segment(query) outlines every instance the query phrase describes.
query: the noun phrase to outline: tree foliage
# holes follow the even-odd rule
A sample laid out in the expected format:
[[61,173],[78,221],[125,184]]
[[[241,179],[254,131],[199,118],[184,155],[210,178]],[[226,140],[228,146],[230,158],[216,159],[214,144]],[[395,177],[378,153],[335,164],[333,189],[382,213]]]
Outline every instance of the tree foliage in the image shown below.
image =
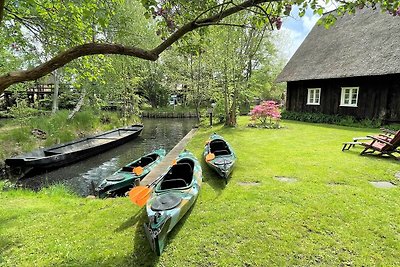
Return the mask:
[[[316,0],[253,0],[241,1],[237,0],[223,1],[212,0],[202,1],[174,0],[142,0],[147,16],[152,17],[157,23],[159,27],[157,31],[163,39],[161,42],[141,46],[135,43],[109,43],[110,39],[105,30],[109,25],[119,6],[127,2],[120,0],[85,0],[81,1],[73,0],[58,1],[46,0],[28,0],[24,1],[14,0],[5,1],[0,0],[0,32],[7,36],[7,41],[1,44],[2,50],[7,50],[18,56],[31,53],[34,49],[38,52],[43,51],[44,58],[37,57],[23,63],[17,69],[27,69],[18,71],[8,68],[0,78],[0,93],[13,84],[37,79],[55,70],[80,57],[98,54],[115,54],[126,55],[149,60],[157,60],[160,54],[173,44],[182,39],[191,31],[201,28],[205,31],[206,27],[214,25],[228,25],[226,18],[238,12],[246,14],[238,26],[250,24],[260,28],[266,24],[273,28],[280,28],[282,17],[289,15],[292,5],[300,5],[300,15],[304,15],[306,8],[311,7],[315,13],[322,14],[324,10],[324,6],[329,0],[320,1]],[[379,1],[362,0],[349,1],[339,1],[338,15],[345,13],[353,13],[358,8],[370,8],[379,5],[384,12],[389,12],[394,15],[399,15],[400,1],[377,0]],[[328,26],[335,22],[335,15],[331,14],[323,21]]]

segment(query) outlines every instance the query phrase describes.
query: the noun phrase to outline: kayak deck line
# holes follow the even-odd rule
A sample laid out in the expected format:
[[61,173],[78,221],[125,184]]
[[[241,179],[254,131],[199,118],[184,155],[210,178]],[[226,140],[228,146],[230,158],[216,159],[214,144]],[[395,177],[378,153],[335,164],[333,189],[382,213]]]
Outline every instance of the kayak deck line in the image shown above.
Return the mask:
[[193,128],[164,158],[145,178],[141,180],[140,185],[145,186],[153,182],[161,175],[166,171],[168,167],[172,165],[172,163],[184,149],[190,140],[191,140],[198,129],[197,128]]

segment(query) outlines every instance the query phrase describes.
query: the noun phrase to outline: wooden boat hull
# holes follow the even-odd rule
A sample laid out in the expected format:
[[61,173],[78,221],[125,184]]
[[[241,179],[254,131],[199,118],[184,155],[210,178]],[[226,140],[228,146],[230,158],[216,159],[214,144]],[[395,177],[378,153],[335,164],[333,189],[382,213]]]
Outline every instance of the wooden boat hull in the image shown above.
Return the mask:
[[[235,153],[233,149],[226,140],[222,137],[214,133],[210,137],[205,146],[203,153],[203,157],[208,166],[218,174],[222,178],[224,178],[226,183],[229,177],[232,172],[237,159]],[[210,158],[210,153],[212,155]]]
[[11,158],[6,159],[5,163],[11,167],[32,168],[44,169],[60,167],[83,159],[89,157],[93,156],[134,139],[140,134],[143,129],[143,125],[133,125],[128,127],[124,127],[112,130],[93,136],[80,139],[70,142],[53,146],[48,148],[40,149],[21,155]]
[[[120,192],[124,190],[127,191],[131,188],[135,186],[136,183],[140,181],[165,157],[166,153],[165,149],[158,149],[128,164],[114,173],[110,176],[103,180],[95,190],[97,197],[104,198],[109,196],[113,196]],[[153,161],[142,168],[142,173],[135,173],[133,166],[138,166],[147,158],[147,159],[152,157]]]
[[201,167],[194,155],[189,152],[182,152],[176,160],[178,166],[190,161],[193,162],[191,182],[182,187],[165,188],[166,181],[173,181],[174,179],[166,180],[173,176],[168,176],[175,167],[171,166],[163,176],[163,178],[156,186],[149,200],[146,205],[146,209],[149,220],[144,226],[147,238],[153,251],[158,255],[160,255],[165,247],[167,235],[192,206],[195,202],[199,193],[202,182],[202,172]]

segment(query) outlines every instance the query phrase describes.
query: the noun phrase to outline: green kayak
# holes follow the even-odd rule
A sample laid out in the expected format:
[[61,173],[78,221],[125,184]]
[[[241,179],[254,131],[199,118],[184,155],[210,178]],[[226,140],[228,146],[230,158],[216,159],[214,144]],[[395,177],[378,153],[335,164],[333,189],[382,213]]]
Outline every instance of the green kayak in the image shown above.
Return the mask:
[[98,197],[102,198],[115,196],[122,193],[126,192],[142,179],[165,157],[166,151],[163,149],[158,149],[128,164],[114,173],[110,176],[103,180],[95,190]]
[[202,170],[198,161],[192,153],[185,151],[178,156],[175,164],[168,168],[167,172],[164,173],[155,187],[150,198],[146,204],[146,209],[149,221],[144,226],[146,234],[152,249],[157,255],[161,254],[165,245],[167,235],[191,207],[197,198],[202,182]]
[[233,149],[225,139],[221,136],[214,133],[210,137],[205,146],[203,154],[204,159],[209,167],[215,171],[218,175],[224,179],[227,184],[228,178],[232,171],[235,163],[237,159]]

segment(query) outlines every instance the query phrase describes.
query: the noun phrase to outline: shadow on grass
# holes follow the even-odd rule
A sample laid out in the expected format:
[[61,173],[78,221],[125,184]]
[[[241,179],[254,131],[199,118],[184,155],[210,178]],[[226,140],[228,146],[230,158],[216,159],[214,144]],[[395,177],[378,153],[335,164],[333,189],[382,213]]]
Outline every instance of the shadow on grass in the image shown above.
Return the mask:
[[[226,186],[225,180],[221,178],[214,172],[210,169],[204,161],[201,162],[201,166],[203,173],[203,182],[208,184],[216,193],[216,198],[217,198],[221,195],[222,191]],[[229,179],[228,182],[229,184]]]
[[190,208],[186,213],[179,221],[171,231],[169,234],[168,234],[166,243],[165,248],[168,248],[169,243],[172,242],[183,226],[186,221],[189,217],[192,212],[195,205],[196,205],[197,199],[196,200]]
[[[5,254],[6,251],[10,249],[14,246],[18,246],[20,244],[12,241],[7,238],[7,237],[0,235],[0,265],[2,262],[2,258]],[[0,218],[0,229],[5,228],[5,225],[17,219],[19,217],[16,215],[12,216],[6,217],[3,218]]]
[[134,250],[130,258],[133,262],[130,262],[130,266],[154,266],[159,262],[159,257],[152,251],[149,243],[145,234],[143,225],[148,221],[146,210],[142,208],[138,214],[138,216],[134,237]]
[[[148,221],[146,210],[142,208],[139,212],[125,222],[118,228],[114,231],[122,231],[122,230],[132,226],[135,227],[134,240],[133,238],[134,246],[134,250],[130,257],[123,259],[122,265],[129,266],[147,266],[151,267],[156,265],[159,261],[159,257],[152,251],[149,243],[145,234],[144,227],[143,225]],[[177,224],[168,235],[166,240],[165,249],[168,249],[169,246],[179,232],[190,215],[197,201],[197,200],[180,220]]]
[[140,209],[140,210],[130,218],[122,224],[116,229],[115,228],[114,232],[121,232],[129,228],[129,227],[133,227],[136,223],[138,223],[142,216],[143,216],[142,212],[143,214],[144,209]]

